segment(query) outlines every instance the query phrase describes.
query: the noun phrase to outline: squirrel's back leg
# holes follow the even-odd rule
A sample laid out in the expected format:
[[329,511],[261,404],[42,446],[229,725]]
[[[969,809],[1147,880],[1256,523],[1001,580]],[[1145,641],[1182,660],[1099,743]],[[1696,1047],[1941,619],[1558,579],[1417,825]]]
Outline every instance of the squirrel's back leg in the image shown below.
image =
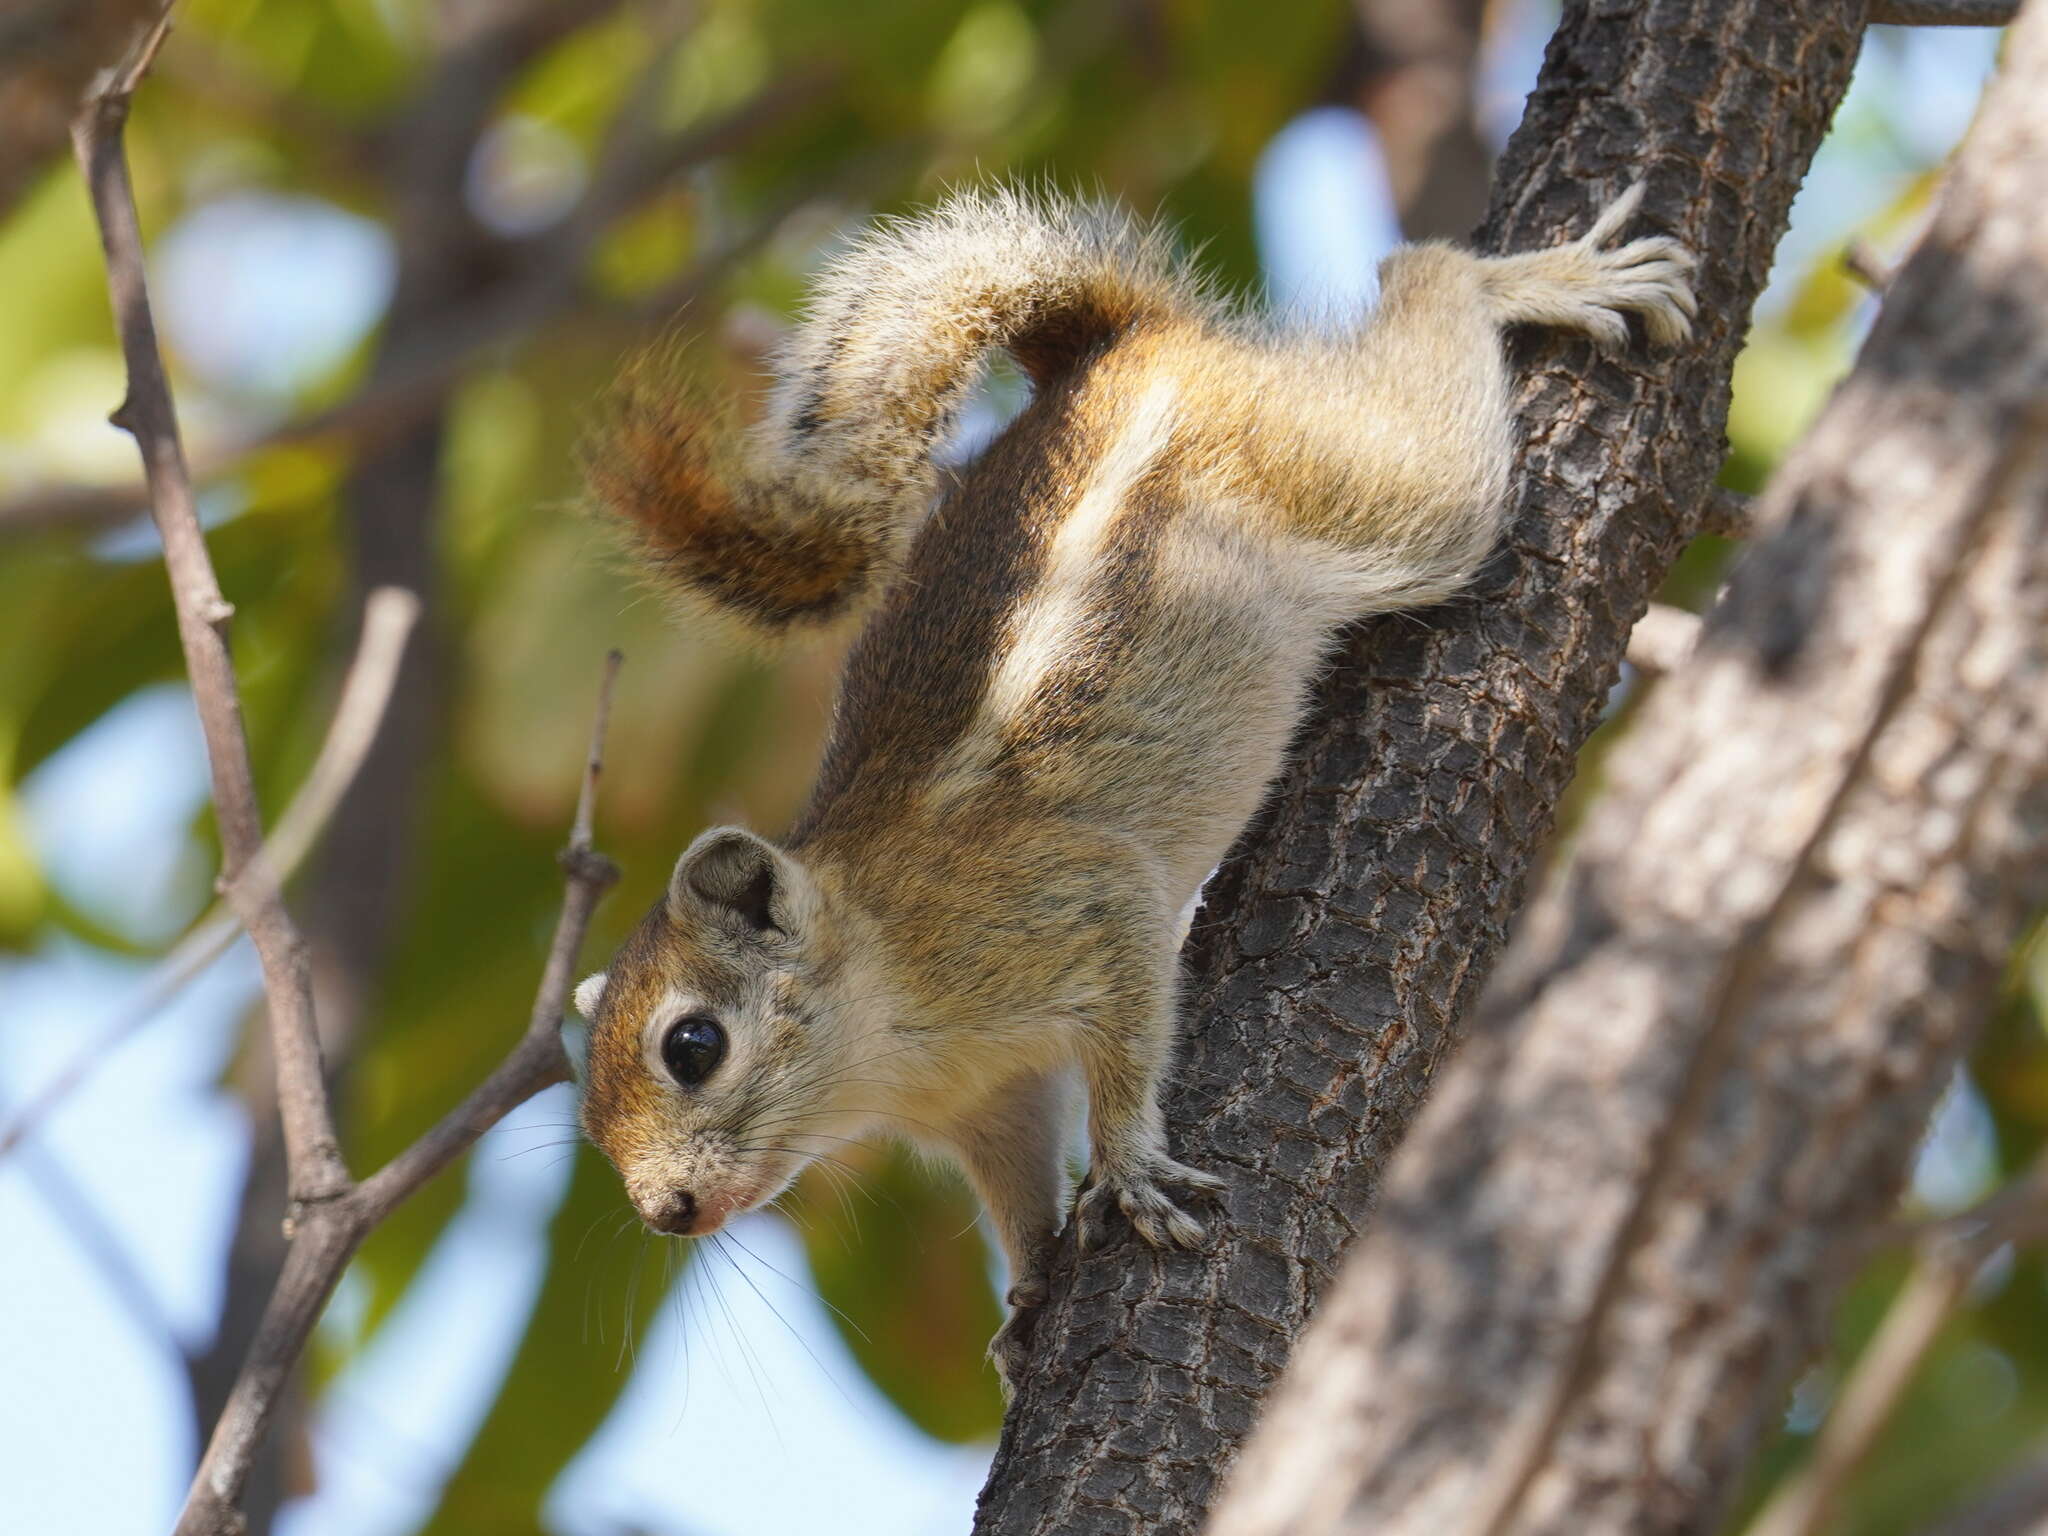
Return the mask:
[[[1499,334],[1511,324],[1541,324],[1581,332],[1610,347],[1627,343],[1627,313],[1640,314],[1652,341],[1670,343],[1686,337],[1696,304],[1688,280],[1693,257],[1675,240],[1657,235],[1609,247],[1641,200],[1638,186],[1611,205],[1582,238],[1554,249],[1488,258],[1440,242],[1401,247],[1382,262],[1380,303],[1357,336],[1281,347],[1268,367],[1284,370],[1261,396],[1246,437],[1280,445],[1251,462],[1265,486],[1245,486],[1250,504],[1266,508],[1287,533],[1308,539],[1307,557],[1335,568],[1354,612],[1422,605],[1459,591],[1494,548],[1505,520],[1513,444],[1507,374]],[[1301,382],[1287,388],[1289,367]]]

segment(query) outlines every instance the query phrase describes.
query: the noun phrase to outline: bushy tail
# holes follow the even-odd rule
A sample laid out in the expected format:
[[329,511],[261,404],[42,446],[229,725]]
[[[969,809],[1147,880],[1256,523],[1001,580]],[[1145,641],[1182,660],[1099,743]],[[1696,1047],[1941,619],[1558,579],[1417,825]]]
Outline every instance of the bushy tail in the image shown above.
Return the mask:
[[720,431],[649,364],[629,370],[609,425],[587,454],[587,478],[595,503],[627,528],[654,569],[687,609],[757,642],[832,623],[887,587],[931,499],[934,451],[944,443],[992,348],[1007,350],[1039,386],[1056,378],[1130,327],[1201,304],[1196,288],[1162,238],[1117,213],[1003,190],[956,195],[924,218],[880,226],[821,275],[806,314],[776,359],[777,381],[765,419],[741,440]]

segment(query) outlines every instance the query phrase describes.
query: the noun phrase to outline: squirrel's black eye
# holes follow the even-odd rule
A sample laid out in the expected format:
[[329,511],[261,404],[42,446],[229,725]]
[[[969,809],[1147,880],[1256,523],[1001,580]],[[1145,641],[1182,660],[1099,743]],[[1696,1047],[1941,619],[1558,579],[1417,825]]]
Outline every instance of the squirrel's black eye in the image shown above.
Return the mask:
[[693,1087],[701,1083],[721,1062],[726,1052],[727,1042],[724,1030],[714,1019],[706,1015],[691,1015],[680,1020],[669,1028],[662,1038],[661,1051],[663,1062],[671,1076],[682,1086]]

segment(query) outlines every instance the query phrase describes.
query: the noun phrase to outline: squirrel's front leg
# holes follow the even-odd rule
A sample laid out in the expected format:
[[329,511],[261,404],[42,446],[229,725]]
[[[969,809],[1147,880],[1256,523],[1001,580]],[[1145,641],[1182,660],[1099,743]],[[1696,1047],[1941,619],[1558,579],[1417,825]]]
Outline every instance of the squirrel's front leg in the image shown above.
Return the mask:
[[1061,1222],[1067,1186],[1065,1159],[1074,1110],[1066,1073],[1014,1078],[963,1121],[951,1137],[959,1161],[982,1202],[1007,1258],[1010,1274],[1006,1299],[1013,1311],[990,1345],[990,1356],[1006,1386],[1012,1385],[1030,1343],[1035,1310],[1045,1298],[1049,1253]]
[[1089,1091],[1092,1162],[1088,1185],[1077,1206],[1078,1235],[1083,1251],[1099,1246],[1106,1237],[1109,1207],[1120,1209],[1134,1229],[1153,1246],[1196,1247],[1204,1238],[1204,1226],[1167,1192],[1173,1186],[1209,1193],[1226,1187],[1222,1179],[1174,1160],[1169,1154],[1158,1097],[1173,1043],[1174,1003],[1170,988],[1146,1004],[1092,1021],[1084,1033],[1081,1053]]

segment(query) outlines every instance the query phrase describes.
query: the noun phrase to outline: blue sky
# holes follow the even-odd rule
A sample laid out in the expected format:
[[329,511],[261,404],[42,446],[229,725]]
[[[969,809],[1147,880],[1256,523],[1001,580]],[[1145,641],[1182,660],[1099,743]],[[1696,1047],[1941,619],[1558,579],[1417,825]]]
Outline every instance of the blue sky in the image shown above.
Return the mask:
[[[0,1529],[122,1536],[168,1528],[193,1458],[182,1374],[165,1340],[202,1338],[217,1309],[218,1269],[247,1142],[239,1108],[215,1089],[236,1017],[254,995],[253,964],[238,948],[101,1068],[28,1149],[0,1165],[0,1349],[9,1390],[0,1394]],[[765,1264],[746,1278],[723,1276],[719,1301],[679,1290],[641,1351],[618,1411],[557,1488],[548,1513],[557,1530],[591,1536],[624,1528],[718,1536],[814,1529],[907,1536],[965,1530],[988,1450],[942,1447],[913,1430],[868,1385],[803,1285],[803,1253],[777,1217],[758,1216],[739,1233]],[[567,1174],[559,1153],[532,1150],[555,1137],[565,1107],[541,1100],[485,1139],[469,1168],[470,1199],[396,1318],[327,1396],[314,1432],[320,1491],[287,1513],[288,1536],[396,1536],[421,1514],[489,1400],[538,1275],[539,1240]],[[285,392],[351,345],[381,304],[391,258],[375,225],[322,204],[234,195],[190,215],[155,248],[165,330],[210,385],[257,397]],[[131,699],[35,774],[24,798],[34,837],[54,880],[78,904],[141,940],[162,941],[203,901],[207,871],[193,867],[185,831],[205,789],[198,735],[183,690],[163,687]],[[1932,31],[1874,39],[1839,127],[1799,202],[1779,271],[1797,273],[1960,137],[1996,44],[1985,32]],[[1280,303],[1321,314],[1366,303],[1373,263],[1393,236],[1369,131],[1351,114],[1329,109],[1306,115],[1276,140],[1261,177],[1255,212],[1271,290]],[[55,941],[30,959],[0,962],[0,1110],[29,1096],[122,1001],[140,968]],[[1973,1193],[1985,1168],[1982,1118],[1965,1093],[1952,1099],[1922,1185],[1948,1202]],[[1546,5],[1525,0],[1488,77],[1488,119],[1504,134],[1539,57]],[[74,1216],[83,1201],[137,1271],[129,1291],[111,1284]],[[239,276],[225,305],[218,284],[192,280],[229,265]],[[345,1328],[353,1301],[344,1287],[331,1318]],[[615,1369],[610,1348],[592,1348],[591,1369]]]

